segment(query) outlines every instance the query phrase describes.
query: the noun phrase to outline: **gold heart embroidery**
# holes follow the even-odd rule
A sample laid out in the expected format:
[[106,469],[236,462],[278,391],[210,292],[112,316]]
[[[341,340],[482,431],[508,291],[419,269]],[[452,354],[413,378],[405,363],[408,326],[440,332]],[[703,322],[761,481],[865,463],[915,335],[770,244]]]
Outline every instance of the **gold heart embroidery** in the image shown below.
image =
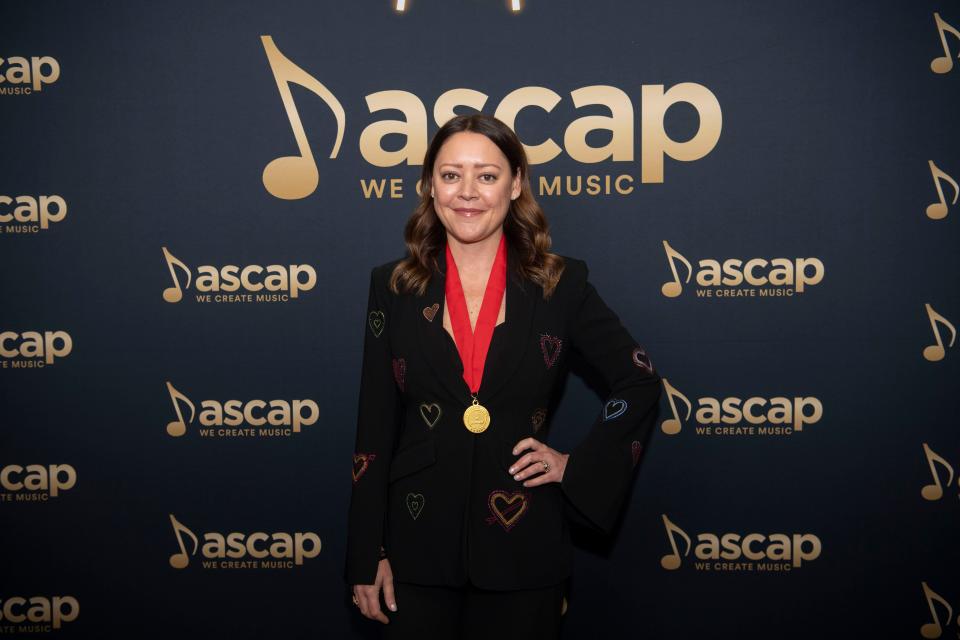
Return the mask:
[[[421,416],[429,428],[432,429],[440,418],[442,413],[440,406],[435,403],[422,403],[419,408]],[[436,415],[431,418],[431,417],[435,410]]]
[[439,308],[439,303],[434,303],[434,304],[423,309],[423,314],[426,319],[431,322],[434,318]]
[[375,337],[379,337],[381,334],[385,325],[385,315],[381,310],[371,311],[368,317],[368,323]]
[[364,473],[367,470],[369,462],[375,460],[376,454],[372,453],[358,453],[353,455],[353,468],[352,472],[353,476],[353,481],[356,482]]
[[[520,491],[511,493],[501,490],[493,490],[488,497],[488,505],[493,516],[487,519],[488,524],[497,520],[506,531],[510,530],[527,510],[529,503],[526,494]],[[497,503],[503,503],[502,507]]]
[[405,502],[411,516],[415,521],[422,511],[425,501],[423,494],[417,493],[408,493]]

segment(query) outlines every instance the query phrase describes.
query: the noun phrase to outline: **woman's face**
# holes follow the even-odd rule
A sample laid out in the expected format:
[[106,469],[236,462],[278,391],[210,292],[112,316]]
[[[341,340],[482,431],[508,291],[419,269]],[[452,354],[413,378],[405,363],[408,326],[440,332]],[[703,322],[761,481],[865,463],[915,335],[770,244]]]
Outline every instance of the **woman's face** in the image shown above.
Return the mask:
[[472,132],[459,132],[447,139],[437,155],[431,180],[434,208],[448,234],[464,245],[484,240],[500,229],[508,212],[511,200],[519,196],[521,189],[521,175],[512,176],[507,158],[493,142],[483,134]]

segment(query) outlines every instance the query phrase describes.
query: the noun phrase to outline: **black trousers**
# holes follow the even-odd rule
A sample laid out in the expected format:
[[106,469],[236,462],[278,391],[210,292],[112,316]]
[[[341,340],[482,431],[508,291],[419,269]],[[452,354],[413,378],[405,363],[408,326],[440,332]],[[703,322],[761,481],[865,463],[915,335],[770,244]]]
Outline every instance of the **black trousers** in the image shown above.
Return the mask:
[[471,584],[460,587],[427,586],[395,582],[394,589],[398,611],[394,612],[382,608],[390,620],[390,624],[382,625],[383,640],[555,640],[559,638],[564,589],[564,583],[545,588],[504,591],[493,591],[481,589]]

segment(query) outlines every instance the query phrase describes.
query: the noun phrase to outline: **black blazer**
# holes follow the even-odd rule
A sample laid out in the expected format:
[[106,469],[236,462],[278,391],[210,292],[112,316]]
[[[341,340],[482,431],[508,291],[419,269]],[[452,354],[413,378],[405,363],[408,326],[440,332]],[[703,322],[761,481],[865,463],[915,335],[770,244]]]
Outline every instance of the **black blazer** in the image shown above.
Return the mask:
[[[396,581],[433,585],[464,585],[468,579],[481,588],[505,590],[554,585],[570,575],[573,559],[567,519],[588,523],[607,533],[613,528],[630,486],[637,459],[656,420],[661,381],[645,353],[587,280],[588,269],[584,261],[564,256],[566,266],[550,300],[544,302],[540,286],[516,274],[517,254],[508,242],[505,322],[495,327],[477,398],[492,414],[489,429],[476,435],[464,427],[462,413],[472,400],[455,343],[442,325],[445,284],[444,259],[423,296],[391,294],[386,284],[398,259],[372,269],[366,323],[344,578],[348,584],[374,584],[380,547],[385,546]],[[509,474],[515,443],[528,436],[548,443],[551,416],[545,415],[552,394],[565,373],[570,349],[576,350],[601,373],[610,391],[586,438],[570,453],[563,481],[528,488]]]

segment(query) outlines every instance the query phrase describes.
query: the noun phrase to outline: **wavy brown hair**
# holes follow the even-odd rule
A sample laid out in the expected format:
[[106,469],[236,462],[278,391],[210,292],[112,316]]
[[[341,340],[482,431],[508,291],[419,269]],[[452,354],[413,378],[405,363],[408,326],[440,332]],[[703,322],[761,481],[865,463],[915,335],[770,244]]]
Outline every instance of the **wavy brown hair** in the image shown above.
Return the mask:
[[521,194],[511,203],[503,224],[503,231],[509,244],[516,250],[518,258],[516,275],[534,282],[542,287],[544,300],[550,299],[564,269],[564,259],[558,255],[550,252],[551,239],[545,214],[533,196],[529,178],[528,161],[521,142],[513,130],[501,121],[489,115],[477,113],[456,116],[445,123],[434,136],[425,154],[420,184],[420,200],[405,226],[404,238],[408,253],[395,267],[389,281],[390,290],[396,294],[413,291],[419,296],[423,294],[433,273],[439,269],[438,262],[446,244],[446,230],[435,211],[430,191],[431,180],[437,155],[448,138],[459,132],[475,132],[486,136],[498,147],[508,160],[512,176],[521,175]]

